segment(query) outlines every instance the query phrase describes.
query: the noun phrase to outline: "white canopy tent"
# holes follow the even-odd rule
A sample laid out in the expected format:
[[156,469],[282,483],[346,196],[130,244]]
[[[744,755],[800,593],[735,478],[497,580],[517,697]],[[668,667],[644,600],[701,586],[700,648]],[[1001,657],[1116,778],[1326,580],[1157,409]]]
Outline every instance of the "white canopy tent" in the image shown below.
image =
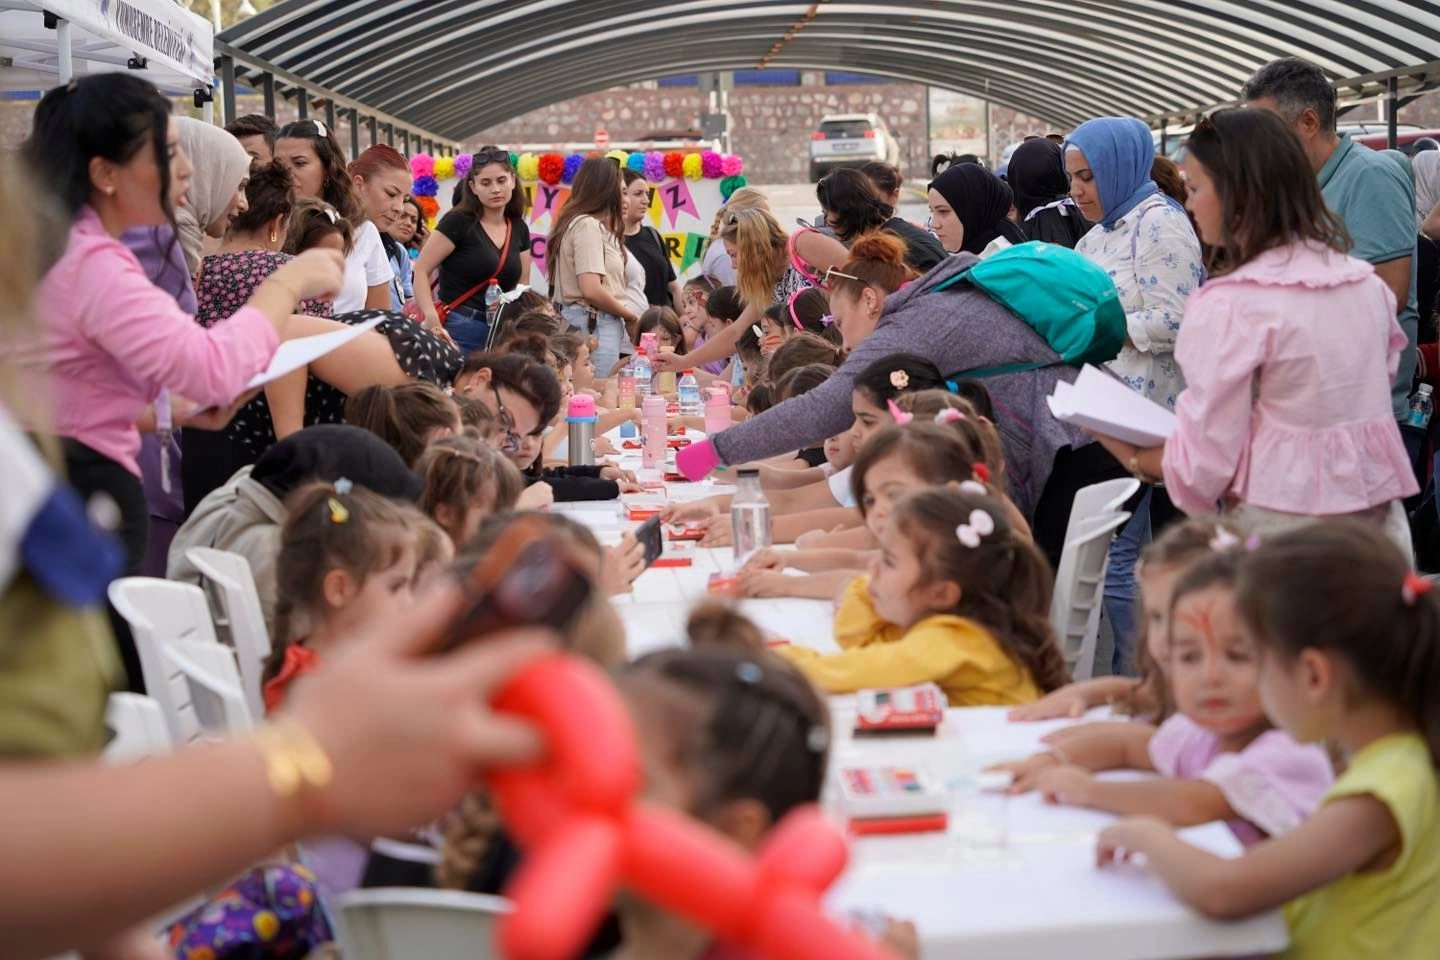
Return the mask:
[[128,70],[140,74],[168,95],[186,95],[203,89],[207,100],[214,85],[214,32],[210,22],[169,0],[0,0],[0,91],[46,89],[80,75]]

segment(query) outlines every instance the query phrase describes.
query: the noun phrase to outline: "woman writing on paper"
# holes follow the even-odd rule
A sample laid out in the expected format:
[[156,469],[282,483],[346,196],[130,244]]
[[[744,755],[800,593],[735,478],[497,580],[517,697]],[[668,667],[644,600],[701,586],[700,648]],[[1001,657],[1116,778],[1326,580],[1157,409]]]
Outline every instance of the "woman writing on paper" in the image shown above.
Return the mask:
[[1327,517],[1352,516],[1380,525],[1409,552],[1409,537],[1400,500],[1416,492],[1416,481],[1390,408],[1389,389],[1406,338],[1394,319],[1394,297],[1368,264],[1339,252],[1347,246],[1344,228],[1327,210],[1300,146],[1282,123],[1266,111],[1220,110],[1201,123],[1189,139],[1185,167],[1190,194],[1188,203],[1204,238],[1222,257],[1221,269],[1190,299],[1175,350],[1186,384],[1176,404],[1178,428],[1164,445],[1144,449],[1103,435],[1099,440],[1141,480],[1164,479],[1173,502],[1190,515],[1223,508],[1252,531],[1279,530]]

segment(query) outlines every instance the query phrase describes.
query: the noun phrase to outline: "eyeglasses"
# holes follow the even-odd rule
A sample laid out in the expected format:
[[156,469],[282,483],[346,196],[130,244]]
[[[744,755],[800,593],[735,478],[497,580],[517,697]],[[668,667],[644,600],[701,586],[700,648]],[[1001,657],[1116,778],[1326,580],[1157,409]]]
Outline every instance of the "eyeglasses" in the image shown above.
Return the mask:
[[515,424],[513,416],[505,407],[498,392],[498,388],[492,382],[491,389],[496,402],[498,419],[505,434],[505,438],[501,451],[508,453],[518,452],[523,438],[515,429]]

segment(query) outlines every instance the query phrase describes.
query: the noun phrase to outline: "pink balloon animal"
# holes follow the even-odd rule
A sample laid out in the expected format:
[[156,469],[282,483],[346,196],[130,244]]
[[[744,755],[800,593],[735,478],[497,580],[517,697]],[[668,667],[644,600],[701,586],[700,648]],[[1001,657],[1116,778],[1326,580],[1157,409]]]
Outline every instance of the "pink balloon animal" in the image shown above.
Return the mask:
[[578,955],[621,885],[654,903],[705,928],[727,944],[778,960],[885,960],[890,954],[858,933],[843,929],[822,915],[819,897],[841,872],[848,856],[844,837],[813,808],[798,809],[776,826],[758,857],[754,858],[726,839],[679,814],[637,802],[640,768],[630,715],[613,688],[597,667],[558,653],[531,665],[503,688],[493,702],[498,710],[532,720],[545,732],[549,753],[541,765],[486,774],[504,822],[526,853],[523,863],[506,892],[515,909],[501,920],[499,939],[503,955],[514,960],[563,960]]

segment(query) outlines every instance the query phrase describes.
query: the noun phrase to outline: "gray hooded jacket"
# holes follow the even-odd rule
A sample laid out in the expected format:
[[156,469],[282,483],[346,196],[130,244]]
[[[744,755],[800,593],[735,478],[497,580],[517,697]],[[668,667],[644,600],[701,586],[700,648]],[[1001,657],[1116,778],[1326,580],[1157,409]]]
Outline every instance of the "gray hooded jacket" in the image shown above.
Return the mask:
[[742,463],[817,444],[851,427],[852,380],[873,362],[897,353],[914,352],[931,360],[945,376],[961,380],[965,371],[1018,363],[1043,362],[1054,366],[985,378],[982,382],[992,397],[1005,452],[1011,497],[1026,517],[1032,517],[1059,450],[1093,443],[1087,435],[1054,419],[1045,401],[1057,380],[1074,381],[1079,369],[1060,364],[1058,355],[1034,329],[987,296],[963,284],[941,292],[931,290],[977,260],[976,256],[964,252],[947,258],[922,277],[888,297],[875,331],[853,350],[838,370],[822,385],[718,434],[713,443],[722,463]]

